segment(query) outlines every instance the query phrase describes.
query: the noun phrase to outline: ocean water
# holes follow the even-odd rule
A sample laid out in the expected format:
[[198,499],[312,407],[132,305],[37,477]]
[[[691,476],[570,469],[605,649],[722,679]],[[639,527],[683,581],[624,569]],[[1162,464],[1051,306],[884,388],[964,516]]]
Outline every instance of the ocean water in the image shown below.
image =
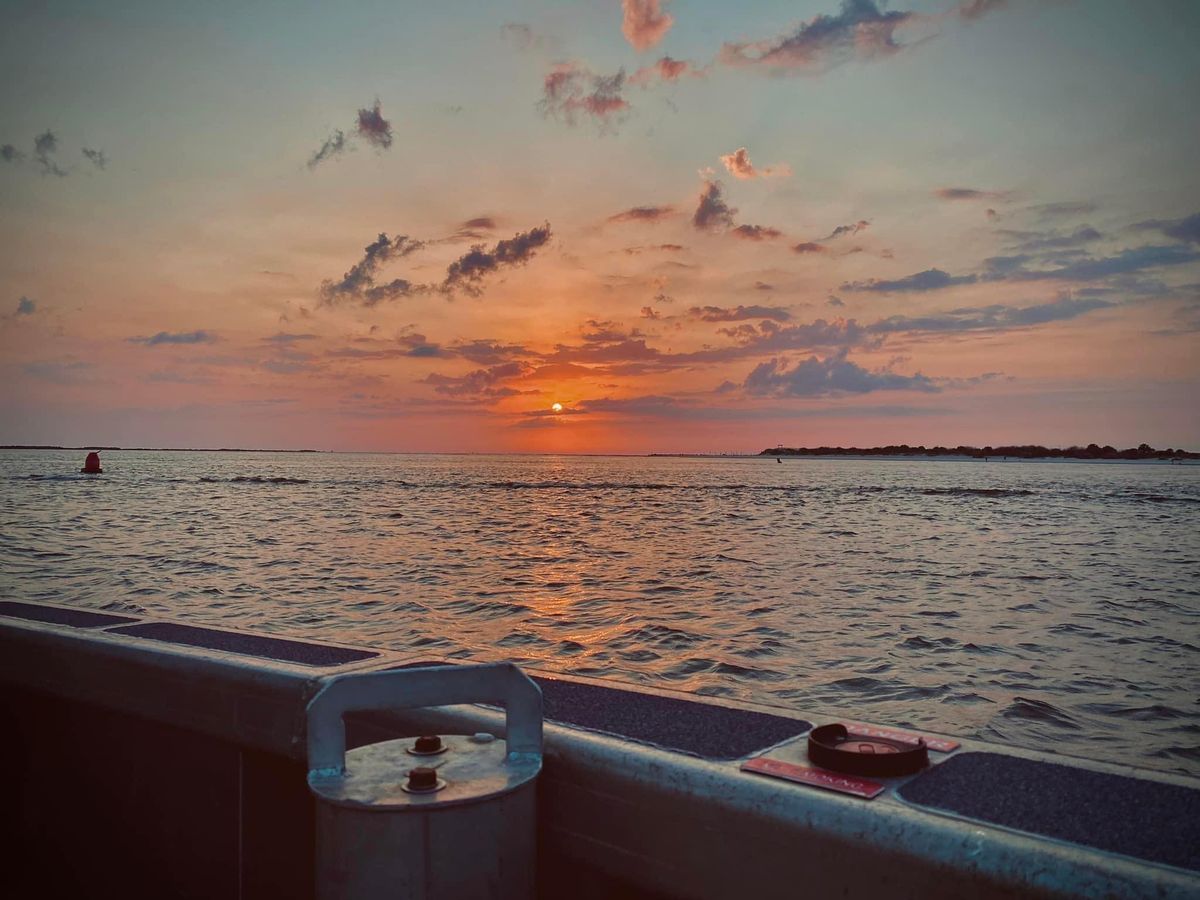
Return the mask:
[[460,456],[106,451],[103,477],[80,476],[83,452],[0,450],[0,585],[4,598],[154,614],[298,636],[361,643],[453,659],[509,659],[541,668],[962,735],[1200,775],[1200,466],[907,460]]

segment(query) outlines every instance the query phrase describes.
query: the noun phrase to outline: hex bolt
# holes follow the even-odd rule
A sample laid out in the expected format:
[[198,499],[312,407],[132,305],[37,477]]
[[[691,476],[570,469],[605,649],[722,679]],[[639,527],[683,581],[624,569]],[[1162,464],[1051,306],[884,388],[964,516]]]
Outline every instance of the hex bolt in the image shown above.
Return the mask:
[[416,767],[408,772],[407,789],[412,792],[429,792],[438,789],[438,775],[436,769],[429,767]]
[[413,751],[419,754],[432,754],[440,752],[443,748],[442,739],[437,735],[425,735],[417,738],[413,747]]

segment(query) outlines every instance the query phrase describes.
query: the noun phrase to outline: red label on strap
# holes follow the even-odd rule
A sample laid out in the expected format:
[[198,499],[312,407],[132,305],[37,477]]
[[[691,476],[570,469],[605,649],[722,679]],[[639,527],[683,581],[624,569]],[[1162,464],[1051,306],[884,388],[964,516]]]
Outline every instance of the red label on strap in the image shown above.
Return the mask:
[[960,746],[959,742],[930,737],[922,735],[864,725],[852,724],[846,726],[848,732],[851,736],[866,737],[876,737],[903,741],[915,744],[919,739],[924,741],[929,749],[941,752],[951,752]]
[[872,799],[884,790],[884,785],[877,782],[851,775],[845,775],[827,770],[790,763],[766,757],[758,757],[742,764],[741,770],[827,789],[868,799]]

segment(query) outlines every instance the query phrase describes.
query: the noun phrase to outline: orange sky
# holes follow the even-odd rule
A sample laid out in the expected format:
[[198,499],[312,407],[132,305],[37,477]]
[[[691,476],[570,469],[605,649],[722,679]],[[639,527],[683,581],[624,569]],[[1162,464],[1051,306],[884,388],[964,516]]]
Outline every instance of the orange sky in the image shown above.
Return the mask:
[[1196,399],[1200,308],[1200,184],[1193,157],[1200,69],[1193,52],[1200,16],[1186,5],[983,3],[843,4],[825,0],[736,12],[715,4],[583,4],[502,4],[467,17],[451,7],[401,13],[368,3],[352,11],[194,10],[30,11],[0,40],[10,64],[0,106],[0,365],[9,388],[0,407],[0,442],[545,452],[754,451],[777,444],[1014,443],[1200,446]]

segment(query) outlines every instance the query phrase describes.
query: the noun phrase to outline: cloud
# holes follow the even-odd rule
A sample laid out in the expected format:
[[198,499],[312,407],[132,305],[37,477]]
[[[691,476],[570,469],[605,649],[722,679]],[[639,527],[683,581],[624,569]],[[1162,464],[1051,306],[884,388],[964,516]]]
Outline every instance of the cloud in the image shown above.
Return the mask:
[[657,320],[662,318],[661,312],[660,313],[649,306],[643,306],[640,311],[641,317],[646,319]]
[[1024,281],[1043,280],[1070,280],[1089,281],[1133,273],[1158,267],[1187,264],[1200,260],[1200,253],[1182,245],[1146,246],[1127,249],[1109,257],[1094,258],[1086,255],[1051,269],[1029,270],[1016,265],[1011,270],[989,274],[989,280],[1007,279]]
[[377,239],[365,247],[363,258],[346,272],[340,281],[323,281],[319,292],[323,303],[331,304],[343,299],[359,301],[368,306],[373,306],[384,300],[390,300],[409,295],[425,288],[400,278],[384,284],[376,284],[375,277],[381,266],[390,260],[405,257],[425,246],[425,242],[411,239],[403,234],[389,240],[387,233],[380,233]]
[[539,51],[558,44],[557,40],[538,34],[528,25],[521,23],[507,23],[500,28],[502,38],[512,43],[518,50],[525,51],[535,50]]
[[633,48],[640,51],[648,49],[660,42],[673,25],[673,17],[661,9],[661,0],[622,0],[623,15],[622,33]]
[[692,222],[695,228],[702,231],[727,230],[733,226],[733,218],[737,211],[723,200],[721,183],[716,180],[706,180],[704,188],[700,195],[697,207],[693,215]]
[[868,60],[889,57],[905,47],[895,41],[895,31],[916,14],[911,12],[895,11],[882,12],[874,0],[843,0],[838,15],[818,15],[792,32],[777,38],[747,43],[726,43],[721,49],[721,60],[729,66],[761,67],[777,73],[792,72],[820,73],[851,59]]
[[690,61],[674,59],[669,56],[663,56],[653,64],[637,69],[629,79],[629,83],[645,87],[655,80],[662,82],[676,82],[685,76],[694,78],[703,77],[706,73],[708,67],[698,68]]
[[1084,225],[1067,234],[1056,231],[1002,231],[998,233],[1015,239],[1014,249],[1027,253],[1032,253],[1073,247],[1103,239],[1104,235],[1090,226]]
[[359,109],[357,119],[357,133],[370,144],[381,149],[389,149],[393,142],[392,124],[381,115],[381,103],[377,98],[372,107]]
[[1065,296],[1051,302],[1023,307],[995,305],[985,307],[956,309],[946,313],[920,317],[895,316],[880,320],[868,326],[870,332],[876,334],[906,333],[911,334],[961,332],[984,330],[1004,330],[1069,320],[1098,309],[1108,308],[1114,304],[1098,298]]
[[847,291],[865,291],[886,293],[893,292],[925,292],[959,285],[975,283],[978,279],[976,275],[952,276],[940,269],[929,269],[900,279],[892,280],[870,279],[866,281],[843,283],[839,289]]
[[347,144],[344,132],[338,128],[331,136],[324,141],[322,145],[309,159],[306,165],[311,170],[324,161],[338,157],[345,152]]
[[1140,229],[1152,229],[1157,230],[1167,236],[1180,241],[1200,244],[1200,213],[1195,213],[1185,218],[1176,220],[1152,220],[1138,223],[1134,227]]
[[217,337],[209,331],[203,330],[189,332],[173,333],[162,331],[148,337],[133,337],[126,339],[132,343],[138,343],[148,346],[173,345],[186,345],[207,344],[217,342]]
[[36,301],[26,296],[22,296],[18,299],[16,311],[13,316],[25,316],[32,315],[36,310]]
[[1010,196],[1009,192],[984,190],[960,187],[943,187],[934,191],[934,196],[944,200],[1002,200]]
[[515,234],[513,238],[499,241],[490,251],[486,251],[483,244],[473,246],[468,252],[450,265],[440,289],[444,292],[461,291],[476,297],[482,290],[480,284],[484,277],[502,268],[524,265],[534,256],[537,250],[548,242],[551,236],[551,229],[549,222],[528,231]]
[[34,159],[40,167],[43,175],[51,174],[60,177],[65,177],[68,173],[60,167],[52,158],[58,148],[58,139],[52,131],[48,130],[35,138]]
[[774,228],[758,225],[743,224],[736,227],[730,233],[739,238],[756,242],[778,238],[782,236],[782,232]]
[[835,227],[822,241],[830,241],[846,235],[854,236],[868,228],[870,224],[870,220],[860,220],[854,223]]
[[745,306],[739,305],[733,308],[726,308],[713,306],[697,307],[691,307],[687,312],[689,316],[707,322],[728,322],[755,319],[763,319],[775,321],[787,321],[791,319],[791,315],[784,307],[776,307],[756,305]]
[[1002,9],[1007,6],[1009,0],[964,0],[958,8],[959,15],[964,19],[972,21],[977,20],[990,13]]
[[576,406],[589,413],[612,413],[625,415],[657,417],[674,413],[681,405],[679,401],[669,396],[650,395],[630,398],[611,398],[607,397],[581,400]]
[[898,374],[885,369],[870,371],[847,359],[847,350],[842,350],[824,359],[812,356],[789,369],[785,360],[774,359],[761,363],[750,372],[743,385],[747,393],[758,396],[793,397],[816,397],[840,394],[861,394],[883,390],[910,390],[935,393],[939,389],[932,379],[919,373],[909,376]]
[[519,357],[527,357],[534,354],[522,345],[504,344],[498,341],[487,339],[475,339],[467,342],[456,342],[451,347],[452,351],[462,357],[482,365],[493,365]]
[[407,331],[397,336],[396,341],[403,349],[405,356],[420,358],[441,358],[454,355],[436,343],[428,341],[424,334]]
[[94,368],[92,364],[84,361],[37,361],[28,363],[22,366],[22,371],[32,377],[53,383],[67,385],[84,383],[90,380],[86,376],[89,371]]
[[95,167],[102,170],[106,168],[109,160],[105,153],[102,151],[84,147],[81,152],[88,160],[92,162]]
[[436,373],[429,373],[420,383],[433,385],[436,392],[447,396],[482,395],[493,397],[511,396],[520,393],[513,389],[497,387],[500,382],[525,375],[529,368],[527,364],[513,361],[486,368],[475,370],[462,376],[448,376]]
[[495,219],[489,216],[482,216],[469,219],[465,221],[459,226],[460,230],[494,230],[497,226]]
[[543,97],[538,106],[544,115],[561,119],[568,125],[575,125],[580,115],[588,116],[601,131],[610,130],[629,108],[629,104],[622,96],[625,80],[624,68],[611,75],[597,75],[575,62],[557,63],[545,77],[543,83]]
[[6,162],[12,163],[21,162],[24,158],[24,154],[11,144],[5,144],[0,147],[0,159]]
[[675,208],[669,204],[661,206],[644,206],[634,207],[608,217],[607,221],[614,223],[634,222],[657,223],[676,214]]
[[803,242],[797,244],[792,247],[793,252],[799,254],[822,253],[826,252],[827,248],[821,244],[816,242]]
[[1078,201],[1074,202],[1060,202],[1038,205],[1030,208],[1035,214],[1042,218],[1054,218],[1086,215],[1096,212],[1098,208],[1096,204],[1088,201]]
[[758,178],[787,177],[792,175],[792,169],[784,163],[769,167],[756,168],[750,161],[747,149],[742,147],[732,153],[721,155],[719,158],[729,173],[736,178],[746,180]]

